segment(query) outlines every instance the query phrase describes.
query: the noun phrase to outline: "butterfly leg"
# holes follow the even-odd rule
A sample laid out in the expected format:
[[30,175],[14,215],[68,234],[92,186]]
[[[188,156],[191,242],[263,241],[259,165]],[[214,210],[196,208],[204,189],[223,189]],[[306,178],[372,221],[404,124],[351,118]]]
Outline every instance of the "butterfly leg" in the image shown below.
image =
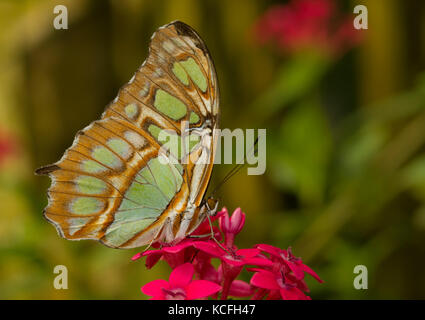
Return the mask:
[[217,245],[225,251],[229,253],[229,251],[218,241],[214,235],[213,227],[212,222],[210,218],[210,214],[207,214],[207,217],[210,227],[211,234],[210,232],[211,239],[213,239],[217,244]]
[[210,228],[210,232],[209,234],[199,235],[190,235],[187,237],[192,238],[203,238],[208,237],[216,242],[217,245],[222,249],[227,252],[227,253],[232,255],[232,253],[219,242],[216,238],[214,234],[214,232],[212,222],[209,214],[207,214],[207,218],[209,223]]
[[[159,229],[155,236],[146,247],[142,252],[144,253],[145,252],[151,247],[156,240],[158,240],[159,237],[163,230],[163,227]],[[160,246],[159,249],[162,249],[163,245],[164,244],[160,242]]]
[[[142,252],[143,253],[147,251],[151,247],[155,240],[155,237],[146,247]],[[158,249],[162,249],[162,244],[160,244],[160,248]]]
[[211,237],[211,235],[209,232],[208,234],[198,235],[189,235],[186,237],[191,238],[202,238]]

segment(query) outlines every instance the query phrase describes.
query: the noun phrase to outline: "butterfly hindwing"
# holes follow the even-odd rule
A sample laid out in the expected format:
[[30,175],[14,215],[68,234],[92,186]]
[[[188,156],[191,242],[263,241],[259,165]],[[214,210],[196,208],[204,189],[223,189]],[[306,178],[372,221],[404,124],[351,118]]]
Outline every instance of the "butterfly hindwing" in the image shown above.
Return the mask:
[[[217,80],[212,60],[203,42],[193,29],[181,22],[174,22],[158,29],[152,38],[148,57],[127,85],[121,88],[117,97],[106,109],[100,120],[95,121],[77,134],[73,144],[58,163],[38,169],[37,173],[50,175],[52,184],[48,191],[49,203],[45,210],[45,217],[52,222],[63,237],[71,240],[96,239],[111,247],[128,248],[144,245],[154,241],[171,242],[182,238],[200,222],[198,209],[208,184],[213,164],[215,143],[214,130],[218,125],[218,93]],[[169,133],[173,143],[166,145],[160,137],[162,131]]]

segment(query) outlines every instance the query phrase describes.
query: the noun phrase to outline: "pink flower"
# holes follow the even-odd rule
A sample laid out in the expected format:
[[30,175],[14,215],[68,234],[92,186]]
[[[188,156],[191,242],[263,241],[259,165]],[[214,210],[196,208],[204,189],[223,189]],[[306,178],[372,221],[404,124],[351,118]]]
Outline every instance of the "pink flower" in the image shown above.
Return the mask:
[[262,270],[255,273],[251,279],[250,283],[257,287],[266,289],[271,291],[272,298],[276,298],[276,293],[279,292],[282,299],[285,300],[309,300],[310,298],[303,293],[297,286],[297,284],[287,280],[283,273],[275,273],[266,270]]
[[249,270],[256,272],[251,279],[250,283],[254,286],[260,288],[257,292],[255,298],[260,299],[267,295],[269,299],[300,300],[310,299],[310,297],[306,296],[303,291],[309,291],[304,279],[305,272],[311,275],[319,282],[323,282],[317,274],[313,270],[303,263],[301,259],[296,257],[292,254],[291,247],[287,250],[283,250],[267,244],[260,244],[255,247],[268,254],[273,263],[273,267],[259,268],[253,268]]
[[228,253],[212,241],[207,242],[201,242],[194,244],[195,247],[212,256],[219,258],[222,262],[221,266],[222,274],[222,281],[223,289],[221,298],[225,300],[230,293],[231,295],[232,284],[236,278],[240,273],[245,265],[254,265],[258,266],[269,267],[274,264],[270,261],[262,257],[258,257],[260,250],[256,249],[242,249],[234,251],[237,248],[232,244],[231,250],[228,246]]
[[[301,259],[296,257],[292,254],[291,249],[285,250],[266,244],[260,244],[250,248],[239,249],[235,244],[235,236],[242,231],[245,221],[245,214],[238,207],[230,217],[227,210],[223,209],[217,216],[213,217],[213,222],[218,221],[219,228],[213,226],[214,238],[208,237],[211,227],[208,221],[201,224],[196,232],[207,237],[187,238],[173,246],[163,245],[160,249],[146,251],[135,255],[132,259],[136,260],[142,257],[146,257],[146,266],[149,270],[161,259],[165,260],[173,270],[169,281],[161,280],[152,281],[143,287],[142,291],[156,299],[193,299],[211,296],[215,299],[226,299],[230,296],[237,297],[250,297],[255,299],[310,299],[303,293],[309,290],[304,281],[304,274],[308,273],[321,282],[321,280],[314,271],[304,264]],[[244,268],[248,271],[254,273],[250,283],[236,279]],[[218,259],[220,263],[217,269],[212,263],[212,259]],[[159,247],[159,243],[152,246]],[[192,281],[194,275],[196,280]]]
[[213,282],[205,280],[198,280],[192,281],[194,270],[193,266],[189,263],[184,264],[179,266],[172,271],[168,281],[160,279],[150,282],[141,288],[142,292],[152,297],[151,300],[193,300],[210,296],[218,292],[221,288],[220,286]]
[[[145,264],[148,269],[152,268],[162,257],[172,268],[174,268],[190,260],[194,253],[193,245],[198,242],[208,240],[208,236],[211,232],[211,230],[208,219],[207,219],[200,224],[200,225],[191,235],[205,235],[205,238],[200,240],[196,238],[186,238],[176,245],[168,246],[163,244],[161,249],[155,250],[150,250],[138,253],[132,257],[133,261],[145,256],[147,256]],[[219,212],[214,216],[210,218],[211,222],[218,220],[224,214],[228,212],[226,208]],[[213,227],[214,237],[219,240],[221,239],[221,232],[215,227]],[[162,245],[158,243],[154,243],[151,247],[157,248]]]
[[288,4],[272,6],[259,20],[255,26],[255,31],[256,37],[260,43],[264,44],[270,42],[275,44],[280,50],[288,52],[296,52],[308,48],[315,48],[329,55],[334,56],[342,53],[359,42],[360,38],[360,33],[354,29],[351,16],[344,16],[338,11],[334,0],[292,0]]
[[209,241],[205,242],[198,242],[194,244],[194,247],[214,257],[220,258],[224,262],[231,265],[240,267],[246,265],[271,266],[273,263],[263,257],[259,257],[260,250],[255,248],[247,249],[242,249],[236,250],[227,248],[228,251],[223,250],[218,244],[213,241]]
[[225,240],[225,244],[227,248],[232,248],[235,236],[241,231],[244,225],[245,221],[245,214],[238,207],[234,212],[230,218],[226,207],[222,210],[224,213],[219,219],[219,223],[220,227],[224,234]]
[[173,246],[164,246],[163,248],[155,250],[151,250],[136,254],[132,258],[133,261],[145,256],[148,256],[145,263],[147,268],[150,269],[162,258],[167,261],[170,266],[174,268],[186,262],[194,252],[193,248],[190,252],[187,249],[194,245],[194,241],[191,239],[185,239],[178,244]]
[[[217,270],[210,262],[211,258],[204,252],[200,251],[200,254],[209,258],[196,258],[193,263],[199,278],[202,279],[212,281],[218,284],[224,284],[228,286],[230,281],[230,288],[228,288],[228,295],[235,297],[246,297],[252,295],[254,291],[254,288],[244,281],[238,280],[229,281],[230,278],[234,279],[232,274],[230,274],[226,271],[223,271],[224,264],[221,264]],[[221,298],[223,299],[224,295],[222,293]],[[198,266],[202,265],[202,267]],[[221,291],[224,292],[224,290]]]
[[231,283],[228,294],[229,296],[238,297],[246,297],[250,296],[254,293],[254,289],[250,284],[245,282],[241,280],[233,280]]
[[290,247],[288,250],[283,250],[279,248],[270,245],[264,244],[260,244],[255,247],[265,252],[270,254],[272,261],[276,262],[282,265],[292,272],[296,278],[300,280],[304,278],[304,271],[314,277],[318,282],[322,283],[323,282],[320,278],[311,268],[304,264],[303,264],[301,259],[294,256]]

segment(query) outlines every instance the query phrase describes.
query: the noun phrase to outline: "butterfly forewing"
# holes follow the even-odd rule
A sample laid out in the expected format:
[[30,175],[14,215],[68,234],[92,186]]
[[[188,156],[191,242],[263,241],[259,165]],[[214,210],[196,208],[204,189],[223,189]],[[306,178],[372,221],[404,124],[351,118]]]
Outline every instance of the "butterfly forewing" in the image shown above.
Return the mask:
[[[96,239],[111,247],[128,248],[141,246],[155,241],[172,242],[180,240],[193,230],[201,220],[199,208],[209,181],[213,164],[216,139],[213,132],[218,125],[218,102],[219,96],[216,76],[212,60],[204,43],[194,30],[182,22],[174,22],[158,29],[152,37],[147,58],[130,82],[121,88],[117,97],[106,109],[100,120],[95,121],[77,134],[73,144],[58,163],[38,169],[37,173],[51,175],[52,184],[48,191],[49,203],[45,210],[45,217],[55,225],[60,235],[68,239]],[[164,131],[170,137],[166,145],[161,137]]]

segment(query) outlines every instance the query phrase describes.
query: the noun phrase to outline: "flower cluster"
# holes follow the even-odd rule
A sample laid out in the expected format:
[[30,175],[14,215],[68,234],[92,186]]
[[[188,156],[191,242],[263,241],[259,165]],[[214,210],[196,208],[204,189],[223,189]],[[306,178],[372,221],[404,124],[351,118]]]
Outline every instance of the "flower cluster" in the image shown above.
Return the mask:
[[333,56],[340,54],[344,52],[359,42],[361,33],[354,29],[352,16],[345,16],[338,12],[335,0],[292,0],[288,4],[272,6],[259,20],[255,26],[255,31],[256,37],[260,43],[272,43],[283,52],[296,52],[308,48],[313,48],[318,49],[324,53]]
[[[161,259],[165,260],[173,270],[170,275],[169,281],[159,279],[151,282],[142,287],[142,292],[157,300],[187,300],[203,298],[211,296],[215,299],[226,299],[230,296],[257,299],[311,299],[304,293],[309,291],[304,279],[305,273],[309,274],[314,277],[317,281],[322,282],[318,275],[298,258],[293,255],[290,248],[286,251],[267,244],[260,244],[248,249],[239,249],[235,244],[235,237],[243,228],[245,221],[245,215],[239,207],[230,217],[225,208],[212,218],[214,237],[187,238],[175,246],[164,246],[155,250],[151,250],[136,254],[132,259],[136,260],[142,257],[146,257],[146,266],[149,270]],[[211,233],[211,227],[206,219],[192,235],[203,235]],[[253,274],[249,283],[237,279],[244,268]],[[217,269],[212,262],[216,258],[220,263]],[[192,280],[194,275],[196,280]]]

